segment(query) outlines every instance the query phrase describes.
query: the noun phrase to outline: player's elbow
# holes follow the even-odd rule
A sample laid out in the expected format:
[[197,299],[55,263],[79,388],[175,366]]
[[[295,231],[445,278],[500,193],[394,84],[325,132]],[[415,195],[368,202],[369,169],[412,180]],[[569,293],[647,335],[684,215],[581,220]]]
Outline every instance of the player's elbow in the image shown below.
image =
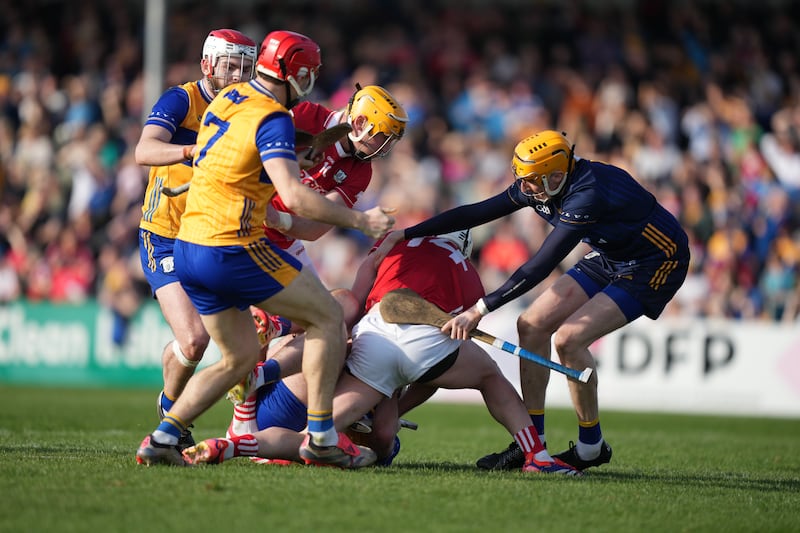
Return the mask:
[[136,145],[134,152],[134,159],[138,165],[148,165],[147,150],[143,147],[141,143]]

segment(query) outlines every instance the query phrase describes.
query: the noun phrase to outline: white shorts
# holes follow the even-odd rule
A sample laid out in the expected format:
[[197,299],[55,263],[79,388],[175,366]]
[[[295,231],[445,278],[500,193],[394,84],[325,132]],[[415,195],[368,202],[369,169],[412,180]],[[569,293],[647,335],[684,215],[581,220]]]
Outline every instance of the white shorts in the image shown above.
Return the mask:
[[315,277],[319,277],[311,259],[306,250],[303,241],[297,239],[292,242],[292,244],[284,250],[300,261],[303,265],[303,269],[308,269],[313,273]]
[[379,303],[354,326],[352,334],[352,348],[345,365],[355,377],[388,397],[397,389],[415,381],[424,375],[427,371],[459,348],[462,340],[452,339],[437,327],[422,325],[391,324],[385,322],[377,309]]

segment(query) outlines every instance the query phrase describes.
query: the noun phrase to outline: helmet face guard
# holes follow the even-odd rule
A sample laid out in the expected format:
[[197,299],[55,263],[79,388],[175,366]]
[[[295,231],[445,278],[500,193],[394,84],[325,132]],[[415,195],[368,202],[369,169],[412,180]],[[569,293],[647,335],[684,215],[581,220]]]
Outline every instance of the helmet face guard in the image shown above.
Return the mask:
[[404,134],[406,125],[409,119],[407,114],[403,108],[388,91],[378,86],[369,86],[362,88],[357,84],[357,89],[349,101],[347,112],[347,119],[353,130],[348,136],[351,142],[360,144],[354,155],[359,159],[366,160],[384,157],[389,154],[395,144]]
[[515,148],[511,163],[512,171],[516,179],[520,181],[520,191],[529,196],[534,196],[538,200],[547,200],[534,191],[528,192],[531,183],[542,188],[543,192],[547,197],[552,198],[560,194],[566,184],[573,163],[574,145],[570,144],[564,133],[557,132],[552,130],[546,130],[520,141]]
[[282,81],[293,89],[299,98],[309,95],[313,90],[321,65],[320,48],[315,42],[306,36],[298,33],[287,31],[274,31],[267,35],[262,43],[261,50],[256,63],[256,70],[261,73],[277,80]]
[[215,93],[230,84],[241,81],[248,81],[254,77],[257,54],[256,42],[238,31],[230,29],[220,29],[211,31],[204,42],[203,51],[203,59],[207,59],[210,70],[208,76]]

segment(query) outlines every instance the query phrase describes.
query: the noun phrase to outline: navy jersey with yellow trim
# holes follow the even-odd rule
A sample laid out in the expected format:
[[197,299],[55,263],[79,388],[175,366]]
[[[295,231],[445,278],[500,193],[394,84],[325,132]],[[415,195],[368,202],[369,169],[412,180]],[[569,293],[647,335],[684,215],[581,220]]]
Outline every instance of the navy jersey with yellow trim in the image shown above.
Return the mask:
[[484,302],[489,310],[493,310],[525,293],[547,277],[580,241],[586,242],[610,264],[617,263],[667,264],[673,269],[680,263],[687,263],[689,255],[688,237],[675,217],[657,202],[655,198],[624,170],[607,164],[582,159],[577,160],[562,193],[556,199],[543,203],[523,194],[516,182],[504,191],[486,200],[452,209],[405,230],[405,238],[441,234],[477,226],[508,215],[524,207],[531,207],[554,227],[545,239],[537,253],[523,265],[501,286],[484,298]]
[[[165,91],[153,107],[145,125],[158,125],[169,131],[171,135],[171,143],[181,145],[195,144],[202,115],[213,98],[200,80],[173,87]],[[165,166],[151,166],[149,173],[149,178],[142,208],[141,228],[166,238],[175,238],[178,232],[181,217],[185,209],[186,195],[169,198],[161,193],[161,187],[176,187],[189,181],[192,177],[192,169],[191,162],[187,161]]]
[[276,191],[263,166],[262,161],[274,157],[296,159],[294,140],[294,125],[289,111],[274,99],[273,95],[255,81],[231,84],[221,91],[205,111],[197,140],[192,181],[177,238],[187,242],[210,246],[246,245],[263,238],[262,226],[266,218],[267,205]]
[[674,238],[682,239],[683,230],[676,219],[657,202],[654,196],[623,169],[599,162],[581,159],[576,162],[562,194],[546,204],[540,203],[522,194],[515,185],[508,191],[516,202],[529,205],[553,226],[557,225],[580,234],[581,240],[613,261],[627,261],[651,255],[657,249],[668,259],[678,250]]

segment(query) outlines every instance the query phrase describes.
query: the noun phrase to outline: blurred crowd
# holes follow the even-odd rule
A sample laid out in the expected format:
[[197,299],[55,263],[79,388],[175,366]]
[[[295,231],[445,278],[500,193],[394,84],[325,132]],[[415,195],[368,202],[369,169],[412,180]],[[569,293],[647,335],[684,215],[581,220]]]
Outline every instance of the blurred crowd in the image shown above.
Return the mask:
[[[259,41],[272,29],[291,29],[311,36],[322,46],[323,72],[311,99],[335,107],[346,105],[356,83],[386,85],[412,118],[406,135],[389,157],[374,163],[374,180],[358,207],[380,205],[397,208],[397,227],[403,228],[449,207],[486,198],[510,184],[510,154],[517,141],[539,129],[565,130],[581,157],[604,160],[627,169],[678,217],[691,237],[693,258],[689,277],[669,309],[670,314],[790,322],[800,318],[800,50],[800,7],[790,2],[632,1],[492,2],[343,0],[339,2],[287,2],[281,6],[253,0],[222,7],[222,2],[175,2],[167,13],[165,87],[198,78],[201,45],[210,28],[233,27]],[[137,235],[147,169],[137,166],[132,153],[151,102],[144,102],[144,3],[113,0],[0,2],[0,264],[0,300],[79,302],[96,297],[123,318],[131,316],[149,296],[139,265]],[[529,208],[505,220],[475,229],[475,259],[487,289],[493,289],[536,251],[548,228]],[[328,287],[348,286],[372,242],[356,232],[335,230],[308,249]],[[536,290],[514,304],[526,305]],[[578,248],[565,266],[585,251]]]

